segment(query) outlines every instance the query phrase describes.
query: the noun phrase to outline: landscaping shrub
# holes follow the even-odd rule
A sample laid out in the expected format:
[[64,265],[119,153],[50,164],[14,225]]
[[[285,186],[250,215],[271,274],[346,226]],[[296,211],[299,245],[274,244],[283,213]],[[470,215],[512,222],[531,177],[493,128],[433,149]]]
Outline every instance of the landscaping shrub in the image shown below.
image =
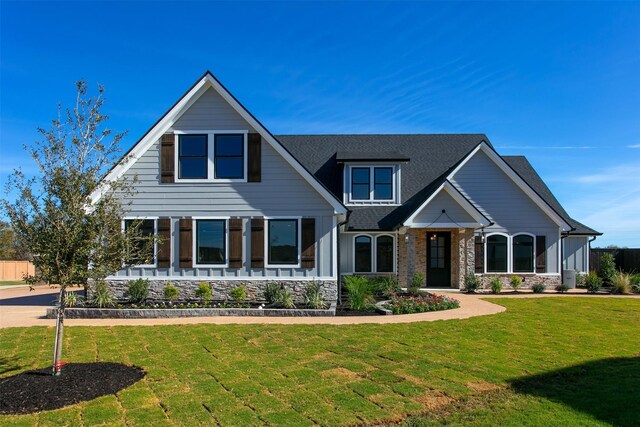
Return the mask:
[[265,301],[269,304],[273,304],[277,302],[279,298],[282,288],[281,284],[274,282],[270,282],[265,285],[264,294]]
[[585,275],[584,282],[586,288],[589,293],[596,293],[601,289],[602,285],[602,280],[596,272],[592,271]]
[[401,288],[399,282],[395,277],[391,276],[385,277],[379,277],[373,280],[373,284],[374,292],[375,296],[387,299],[396,294],[401,292]]
[[512,275],[510,281],[511,286],[514,291],[516,292],[520,289],[522,281],[521,277],[516,275]]
[[211,286],[206,282],[201,282],[198,288],[195,293],[196,298],[199,298],[203,303],[207,303],[211,302],[212,298],[212,293]]
[[612,286],[614,278],[616,274],[616,270],[615,259],[612,253],[606,253],[602,255],[600,262],[600,268],[598,272],[599,277],[603,279],[603,284],[606,286]]
[[164,297],[166,300],[173,301],[177,299],[179,295],[179,291],[177,287],[172,284],[168,284],[164,289]]
[[423,286],[425,282],[425,277],[423,273],[419,272],[415,272],[408,288],[408,292],[413,295],[415,295],[419,294],[420,290]]
[[541,283],[537,283],[532,286],[532,289],[533,293],[542,293],[545,291],[546,287],[547,286]]
[[480,289],[481,287],[481,278],[472,273],[469,273],[465,276],[464,287],[465,292],[469,293],[473,293]]
[[621,272],[617,272],[613,277],[612,282],[613,290],[612,288],[612,293],[619,294],[627,294],[631,292],[631,279],[630,274]]
[[75,307],[82,304],[82,297],[76,294],[75,292],[71,291],[66,291],[65,294],[65,306],[68,307]]
[[244,303],[247,299],[247,295],[245,285],[241,285],[229,291],[230,298],[231,297],[236,304],[240,305]]
[[278,297],[277,305],[281,306],[287,309],[295,309],[296,307],[294,302],[293,293],[291,290],[287,289],[283,286]]
[[347,291],[347,297],[350,308],[354,310],[367,310],[374,304],[373,291],[371,283],[367,278],[360,276],[345,276],[344,279],[345,283],[344,284]]
[[304,293],[304,299],[305,303],[311,308],[316,309],[324,309],[328,306],[324,300],[321,290],[321,284],[315,281],[311,281],[305,288]]
[[632,292],[639,293],[640,293],[640,272],[630,276],[630,284]]
[[408,314],[459,308],[459,301],[446,296],[439,296],[428,293],[427,294],[418,296],[407,296],[397,295],[391,298],[389,302],[385,304],[385,308],[389,309],[395,314]]
[[499,277],[493,277],[490,282],[491,291],[495,294],[499,294],[502,290],[503,285]]
[[560,284],[555,287],[555,290],[559,293],[566,293],[569,289],[569,287],[565,284]]
[[130,282],[127,290],[124,296],[132,303],[141,303],[145,302],[148,297],[150,283],[148,279],[137,279]]
[[95,285],[94,291],[90,301],[92,305],[94,305],[100,308],[109,307],[114,306],[114,300],[109,289],[107,285],[103,280]]

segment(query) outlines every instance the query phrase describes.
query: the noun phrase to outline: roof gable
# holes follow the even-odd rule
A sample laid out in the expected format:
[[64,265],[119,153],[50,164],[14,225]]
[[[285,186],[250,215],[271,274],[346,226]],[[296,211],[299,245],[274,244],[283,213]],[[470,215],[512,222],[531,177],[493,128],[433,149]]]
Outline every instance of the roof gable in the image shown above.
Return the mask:
[[180,119],[191,106],[198,101],[203,94],[212,89],[227,102],[229,106],[257,132],[261,134],[263,140],[270,144],[275,150],[279,154],[332,206],[336,214],[346,214],[347,210],[342,203],[295,158],[274,137],[208,70],[145,134],[129,151],[115,167],[111,169],[103,179],[100,187],[89,197],[94,204],[110,187],[110,183],[122,177],[126,172],[152,145]]

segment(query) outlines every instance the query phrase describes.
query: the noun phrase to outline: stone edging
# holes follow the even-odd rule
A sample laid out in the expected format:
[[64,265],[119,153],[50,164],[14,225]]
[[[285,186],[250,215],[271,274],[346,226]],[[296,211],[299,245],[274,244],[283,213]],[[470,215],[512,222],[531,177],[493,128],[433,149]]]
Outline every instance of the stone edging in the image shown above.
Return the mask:
[[[319,317],[326,316],[330,317],[335,316],[336,308],[336,304],[332,303],[328,309],[273,309],[269,308],[265,309],[249,308],[191,308],[181,309],[177,308],[165,309],[151,309],[147,308],[141,309],[95,308],[82,308],[74,307],[65,309],[65,317],[71,319],[94,319],[101,318],[124,319],[182,318],[187,317],[243,316],[274,317]],[[46,318],[55,318],[57,308],[47,308]]]
[[392,311],[385,308],[384,304],[391,302],[388,300],[384,300],[386,301],[381,301],[375,304],[375,310],[379,313],[385,315],[393,315]]

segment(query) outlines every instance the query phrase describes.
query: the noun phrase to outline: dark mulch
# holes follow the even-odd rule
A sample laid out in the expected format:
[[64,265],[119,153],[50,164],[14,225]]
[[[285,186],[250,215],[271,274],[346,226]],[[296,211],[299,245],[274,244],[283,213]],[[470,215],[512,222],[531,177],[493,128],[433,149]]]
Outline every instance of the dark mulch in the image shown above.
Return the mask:
[[0,379],[0,414],[27,414],[47,410],[56,409],[81,402],[88,401],[104,395],[114,394],[137,382],[145,376],[145,371],[140,368],[117,363],[98,362],[96,363],[70,363],[63,366],[60,376],[52,376],[50,367],[26,372]]

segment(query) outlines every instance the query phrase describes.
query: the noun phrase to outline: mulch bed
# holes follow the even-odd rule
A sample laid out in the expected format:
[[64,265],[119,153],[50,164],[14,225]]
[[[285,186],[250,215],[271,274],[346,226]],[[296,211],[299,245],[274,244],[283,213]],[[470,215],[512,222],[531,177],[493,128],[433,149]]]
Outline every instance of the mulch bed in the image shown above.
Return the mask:
[[338,308],[335,315],[340,317],[345,316],[378,316],[382,314],[374,310],[364,311],[360,311],[352,310],[348,308]]
[[114,394],[128,387],[143,378],[146,373],[140,368],[117,363],[99,362],[95,363],[71,363],[64,365],[59,376],[51,376],[51,367],[25,372],[5,378],[0,378],[0,414],[27,414],[47,410],[51,410],[78,403],[91,400],[104,395]]

